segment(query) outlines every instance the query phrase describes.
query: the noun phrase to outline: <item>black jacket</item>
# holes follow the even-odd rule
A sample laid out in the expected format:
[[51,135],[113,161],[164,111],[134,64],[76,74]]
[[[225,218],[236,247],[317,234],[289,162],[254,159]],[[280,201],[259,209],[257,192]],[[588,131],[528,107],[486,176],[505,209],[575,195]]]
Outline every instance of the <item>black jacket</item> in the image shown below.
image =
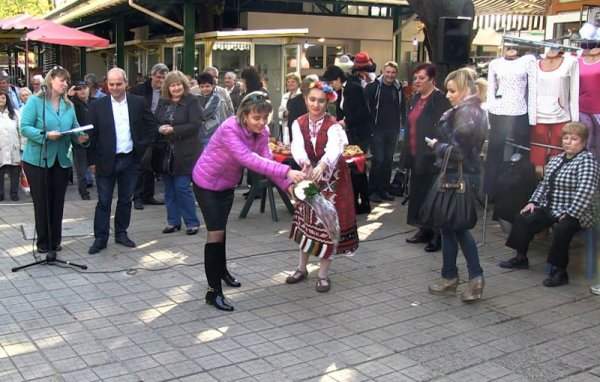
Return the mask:
[[294,121],[299,117],[307,113],[306,103],[303,95],[299,95],[290,99],[286,105],[288,112],[287,126],[290,130],[290,138],[291,136],[291,127]]
[[144,97],[145,100],[149,108],[151,108],[153,95],[153,89],[151,83],[152,79],[151,78],[140,84],[136,84],[131,91],[131,95],[132,94]]
[[[365,92],[372,119],[373,129],[375,129],[377,125],[378,116],[380,112],[386,112],[379,110],[379,105],[380,93],[383,79],[380,75],[376,80],[372,82],[365,87]],[[393,85],[398,93],[400,119],[402,126],[398,126],[398,131],[407,125],[406,116],[406,102],[404,96],[402,85],[396,80]]]
[[[336,102],[336,119],[339,121],[344,119],[346,124],[346,131],[350,144],[356,144],[371,137],[373,129],[371,117],[363,89],[360,85],[350,81],[346,81],[342,91],[342,95]],[[340,106],[343,98],[343,108]]]
[[243,97],[241,96],[239,85],[235,84],[232,90],[229,94],[233,105],[234,111],[237,112],[238,107]]
[[437,158],[436,162],[436,166],[440,167],[444,157],[446,149],[450,144],[453,147],[448,166],[449,171],[458,169],[458,162],[462,160],[463,164],[463,171],[467,173],[481,173],[481,160],[480,156],[482,148],[486,135],[488,123],[486,113],[481,108],[481,100],[476,96],[471,96],[460,103],[455,107],[444,113],[440,120],[439,125],[440,137],[438,142],[435,146],[435,150]]
[[[440,170],[435,167],[435,154],[427,145],[425,141],[425,137],[432,138],[440,138],[437,126],[440,119],[444,112],[451,108],[451,105],[442,92],[438,90],[434,90],[422,111],[416,121],[416,154],[413,158],[410,153],[411,129],[407,122],[403,143],[403,157],[405,167],[409,167],[416,173],[436,173]],[[420,94],[416,94],[413,98],[410,109],[412,110],[421,97]]]
[[[188,175],[192,173],[192,170],[200,154],[201,147],[199,135],[201,124],[201,117],[202,113],[199,101],[196,96],[190,94],[183,97],[178,101],[174,112],[172,125],[174,130],[173,134],[166,136],[169,141],[173,144],[174,150],[173,173],[170,175]],[[159,121],[163,122],[170,103],[166,102],[161,99],[156,110],[155,115]],[[170,123],[165,120],[164,123]]]
[[[96,100],[91,104],[89,112],[89,123],[93,124],[94,128],[90,132],[90,148],[95,151],[96,174],[107,177],[113,175],[116,151],[116,135],[113,111],[112,110],[112,96],[107,96]],[[130,94],[126,94],[128,107],[129,121],[131,136],[133,143],[133,152],[138,163],[146,149],[157,134],[159,124],[142,97]]]

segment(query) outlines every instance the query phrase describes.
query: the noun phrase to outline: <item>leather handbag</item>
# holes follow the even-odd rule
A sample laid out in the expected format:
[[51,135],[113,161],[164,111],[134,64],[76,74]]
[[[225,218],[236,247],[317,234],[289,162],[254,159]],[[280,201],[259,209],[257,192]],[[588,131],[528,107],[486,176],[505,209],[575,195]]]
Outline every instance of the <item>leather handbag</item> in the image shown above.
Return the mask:
[[477,221],[477,217],[473,195],[469,183],[464,178],[463,173],[462,160],[458,164],[458,179],[454,182],[448,182],[446,174],[452,146],[448,146],[444,158],[441,171],[435,180],[419,212],[418,219],[423,226],[427,227],[448,229],[457,231],[470,229],[474,227]]
[[172,144],[165,138],[159,135],[154,142],[148,147],[142,158],[141,163],[142,168],[148,171],[165,174],[172,174],[173,170],[174,153]]

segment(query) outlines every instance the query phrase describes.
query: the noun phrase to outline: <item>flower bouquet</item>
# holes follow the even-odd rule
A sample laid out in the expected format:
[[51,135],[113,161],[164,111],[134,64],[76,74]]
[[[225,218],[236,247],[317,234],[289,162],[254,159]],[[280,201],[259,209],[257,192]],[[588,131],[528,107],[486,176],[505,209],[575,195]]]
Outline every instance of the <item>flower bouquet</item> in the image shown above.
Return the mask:
[[337,247],[340,240],[340,230],[338,213],[333,203],[322,195],[314,182],[309,180],[304,180],[296,185],[294,188],[294,193],[297,199],[311,207],[314,211],[317,218],[323,226],[333,242],[333,253],[337,253]]

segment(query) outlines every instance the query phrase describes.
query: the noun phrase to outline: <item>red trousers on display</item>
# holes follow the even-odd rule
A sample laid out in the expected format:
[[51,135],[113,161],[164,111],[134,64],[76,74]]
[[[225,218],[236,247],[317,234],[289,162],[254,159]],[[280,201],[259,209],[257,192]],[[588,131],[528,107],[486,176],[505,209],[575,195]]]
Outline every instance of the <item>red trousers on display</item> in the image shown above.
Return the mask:
[[[562,147],[562,129],[567,122],[561,122],[563,123],[547,124],[538,123],[531,131],[531,143],[530,162],[537,166],[543,166],[547,164],[549,156],[548,155],[548,148],[535,145],[536,143],[541,144]],[[558,155],[561,151],[554,149],[550,149],[550,156]]]

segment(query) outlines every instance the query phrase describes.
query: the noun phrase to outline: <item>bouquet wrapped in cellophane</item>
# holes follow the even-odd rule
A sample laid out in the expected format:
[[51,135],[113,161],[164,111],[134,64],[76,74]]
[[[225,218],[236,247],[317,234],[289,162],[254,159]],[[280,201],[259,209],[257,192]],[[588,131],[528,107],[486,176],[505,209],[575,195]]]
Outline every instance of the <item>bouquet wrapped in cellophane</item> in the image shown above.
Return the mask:
[[340,230],[338,213],[333,203],[322,195],[319,190],[317,185],[312,181],[308,180],[304,180],[296,185],[294,188],[294,193],[297,199],[311,207],[314,211],[316,216],[329,235],[333,243],[333,252],[335,255],[340,239]]

